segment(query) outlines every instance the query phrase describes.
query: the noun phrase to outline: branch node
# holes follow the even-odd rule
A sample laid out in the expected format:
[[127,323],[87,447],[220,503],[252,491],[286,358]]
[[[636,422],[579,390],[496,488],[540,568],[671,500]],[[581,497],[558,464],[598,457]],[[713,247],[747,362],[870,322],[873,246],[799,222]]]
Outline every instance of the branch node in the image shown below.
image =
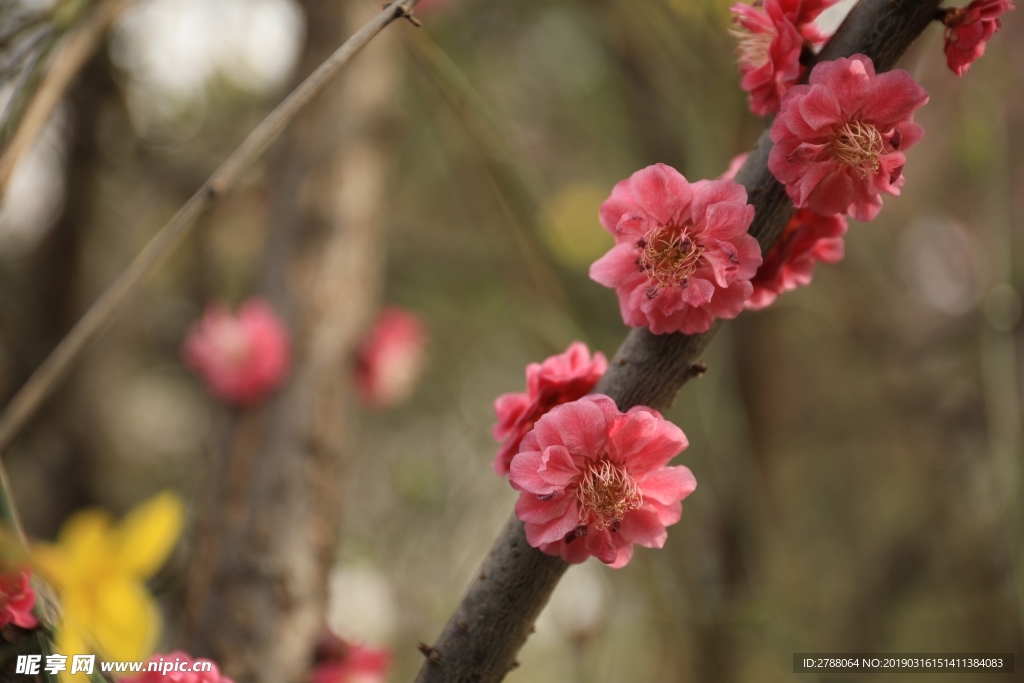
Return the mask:
[[434,663],[439,663],[441,659],[440,655],[436,649],[422,642],[417,644],[417,649],[430,661]]
[[422,26],[422,22],[413,15],[413,9],[405,5],[401,5],[397,7],[396,12],[397,16],[405,18],[417,28]]
[[686,372],[686,378],[689,379],[697,378],[706,373],[708,369],[707,365],[701,362],[693,362],[688,365]]

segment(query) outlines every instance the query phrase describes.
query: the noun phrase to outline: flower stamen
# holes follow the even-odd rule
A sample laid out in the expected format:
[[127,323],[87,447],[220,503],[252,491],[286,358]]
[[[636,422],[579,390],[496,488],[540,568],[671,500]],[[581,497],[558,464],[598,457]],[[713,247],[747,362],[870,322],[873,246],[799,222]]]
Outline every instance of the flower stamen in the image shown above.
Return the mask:
[[756,68],[768,63],[770,56],[770,48],[775,32],[755,32],[744,27],[736,29],[730,29],[729,33],[738,40],[736,50],[739,62],[743,64],[748,64]]
[[634,245],[641,252],[636,262],[638,269],[647,273],[648,285],[646,292],[647,297],[652,299],[656,297],[659,289],[675,285],[688,286],[688,277],[699,267],[703,248],[689,234],[688,227],[666,226],[653,229]]
[[859,169],[861,178],[866,178],[871,174],[876,173],[880,167],[879,157],[884,151],[884,143],[882,135],[875,126],[869,123],[854,120],[845,122],[837,127],[831,145],[831,150],[835,159],[841,163]]
[[587,525],[591,512],[596,515],[595,529],[601,531],[609,528],[616,531],[627,512],[639,509],[643,503],[643,497],[640,489],[624,468],[607,460],[591,464],[582,479],[577,490],[577,494],[580,504],[579,521],[580,525]]

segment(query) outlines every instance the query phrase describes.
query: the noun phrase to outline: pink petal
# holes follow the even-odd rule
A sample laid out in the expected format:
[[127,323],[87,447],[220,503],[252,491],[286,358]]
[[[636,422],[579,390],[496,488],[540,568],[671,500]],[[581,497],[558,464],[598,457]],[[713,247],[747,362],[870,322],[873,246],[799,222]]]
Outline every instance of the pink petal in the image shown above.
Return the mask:
[[929,97],[927,93],[908,72],[898,69],[878,75],[873,81],[870,94],[863,108],[863,120],[873,123],[881,130],[885,131],[895,123],[907,118],[916,110],[928,102]]
[[685,178],[674,169],[663,164],[655,164],[634,173],[630,179],[630,189],[639,206],[661,225],[670,225],[679,214],[689,206],[692,195],[689,185]]
[[747,203],[747,193],[745,187],[732,180],[717,180],[704,181],[694,193],[691,209],[691,214],[696,225],[705,223],[709,207],[720,202],[738,203],[742,205]]
[[651,499],[663,504],[674,503],[684,499],[695,490],[697,483],[691,471],[686,466],[675,466],[673,467],[664,467],[651,471],[636,479],[636,483],[641,489],[645,500]]
[[560,489],[567,487],[579,476],[580,472],[574,463],[567,448],[563,446],[549,446],[542,452],[538,474],[543,480]]
[[814,130],[820,130],[834,125],[842,120],[842,114],[838,99],[832,91],[821,88],[814,88],[807,96],[800,99],[798,107],[803,120]]
[[572,503],[576,500],[574,495],[565,493],[547,500],[542,499],[535,494],[523,491],[515,503],[515,514],[522,521],[536,525],[546,525],[554,519],[565,517],[570,507],[576,507]]
[[649,509],[642,508],[626,514],[621,523],[619,532],[624,539],[648,548],[662,548],[668,535],[665,527],[660,521],[656,513]]
[[711,205],[708,209],[706,215],[706,223],[700,235],[700,239],[707,237],[722,240],[730,240],[735,237],[746,233],[754,217],[754,207],[743,202],[722,202]]
[[669,422],[662,420],[657,422],[658,430],[643,446],[629,453],[622,450],[619,455],[620,459],[625,458],[627,470],[636,478],[640,478],[652,471],[663,467],[666,463],[685,449],[688,445],[688,440],[680,428]]
[[533,547],[537,547],[542,544],[560,541],[571,531],[575,528],[578,522],[575,497],[568,496],[568,509],[564,515],[542,524],[525,523],[524,528],[528,543]]
[[633,244],[624,243],[616,246],[591,265],[589,273],[591,279],[607,287],[619,287],[640,279],[646,282],[646,276],[638,270],[636,262],[638,252]]
[[846,169],[837,168],[825,176],[809,194],[806,204],[814,211],[823,215],[846,213],[855,198],[854,180]]
[[619,182],[615,185],[610,196],[602,204],[599,211],[599,219],[603,227],[612,234],[616,234],[619,222],[625,214],[636,214],[639,208],[633,198],[630,188],[630,183],[628,179]]
[[589,401],[581,400],[559,406],[546,415],[538,424],[550,419],[558,428],[563,444],[574,457],[597,458],[602,454],[606,446],[606,422],[605,415],[601,409]]

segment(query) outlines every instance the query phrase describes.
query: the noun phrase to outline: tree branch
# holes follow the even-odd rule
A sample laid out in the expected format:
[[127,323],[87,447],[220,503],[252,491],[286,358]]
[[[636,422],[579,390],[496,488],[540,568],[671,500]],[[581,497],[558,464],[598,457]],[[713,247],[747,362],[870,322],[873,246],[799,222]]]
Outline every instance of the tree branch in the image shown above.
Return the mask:
[[[515,658],[533,628],[533,624],[568,566],[561,558],[547,556],[527,544],[522,523],[513,517],[499,536],[478,575],[433,647],[421,647],[426,657],[415,683],[497,683],[515,666]],[[704,371],[698,360],[718,328],[718,324],[706,333],[690,336],[679,334],[653,335],[646,329],[632,329],[594,391],[611,396],[622,411],[639,404],[662,410],[670,406],[686,380]],[[878,71],[889,70],[933,19],[941,0],[861,0],[812,63],[862,53],[872,58]],[[757,210],[750,230],[765,252],[779,237],[794,211],[783,187],[766,167],[772,143],[766,129],[736,177],[748,189],[748,200]]]
[[64,41],[27,108],[17,129],[0,158],[0,200],[4,196],[13,171],[24,154],[31,148],[74,78],[85,65],[100,43],[103,36],[125,6],[127,0],[107,0],[99,5]]
[[197,218],[225,193],[280,134],[297,113],[374,37],[395,19],[409,16],[417,0],[392,0],[385,8],[351,37],[325,61],[258,125],[232,154],[160,230],[119,277],[99,298],[37,369],[9,403],[0,417],[0,455],[7,450],[14,438],[85,350],[107,327],[125,300],[138,289],[144,279],[182,239]]

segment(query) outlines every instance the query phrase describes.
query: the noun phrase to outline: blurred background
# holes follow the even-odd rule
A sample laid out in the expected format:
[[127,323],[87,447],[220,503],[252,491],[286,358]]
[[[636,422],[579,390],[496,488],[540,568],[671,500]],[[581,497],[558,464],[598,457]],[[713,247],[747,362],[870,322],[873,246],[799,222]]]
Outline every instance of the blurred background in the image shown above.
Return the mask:
[[[423,0],[420,29],[398,23],[331,88],[357,101],[339,136],[329,118],[296,130],[273,148],[158,269],[4,458],[29,535],[51,540],[70,512],[94,504],[120,514],[166,487],[180,492],[200,527],[218,455],[243,417],[213,399],[180,362],[180,341],[208,303],[266,294],[281,308],[276,287],[302,277],[302,260],[281,265],[280,207],[370,201],[370,207],[334,212],[372,229],[373,245],[350,252],[354,272],[339,309],[363,311],[347,324],[363,332],[377,306],[396,303],[421,315],[430,329],[426,368],[411,400],[390,410],[369,410],[344,400],[341,486],[332,492],[342,541],[331,558],[329,624],[344,636],[393,649],[392,681],[411,680],[422,660],[415,643],[434,641],[511,509],[516,494],[491,470],[493,398],[525,387],[524,368],[581,339],[610,357],[626,334],[613,292],[589,281],[586,268],[612,244],[595,217],[614,183],[650,163],[666,162],[692,180],[717,176],[756,140],[766,123],[750,114],[738,78],[726,0]],[[692,444],[680,457],[700,482],[662,552],[640,549],[626,569],[611,570],[594,560],[568,571],[508,681],[613,683],[823,681],[867,680],[867,676],[792,675],[793,652],[1024,652],[1024,525],[1020,369],[1024,228],[1024,16],[1011,11],[982,59],[960,80],[944,66],[941,25],[932,25],[901,62],[932,95],[917,117],[927,136],[909,155],[904,191],[870,224],[851,223],[844,262],[817,268],[814,283],[725,325],[705,357],[710,372],[685,387],[667,416],[684,430]],[[16,170],[0,211],[0,394],[6,402],[112,279],[282,96],[353,28],[349,16],[323,21],[325,6],[350,4],[372,14],[380,5],[359,0],[139,0],[126,8]],[[4,44],[0,90],[8,113],[49,35],[53,2],[3,0],[1,17],[40,15],[39,26]],[[161,651],[173,644],[197,545],[188,531],[173,559],[149,585],[163,601],[168,626]],[[282,181],[279,162],[324,147],[350,169],[315,181]],[[333,317],[304,312],[299,285],[281,314],[293,324],[302,368],[307,340]],[[843,2],[820,20],[834,26],[851,3]],[[369,177],[372,191],[349,197]],[[949,673],[934,680],[975,680]]]

